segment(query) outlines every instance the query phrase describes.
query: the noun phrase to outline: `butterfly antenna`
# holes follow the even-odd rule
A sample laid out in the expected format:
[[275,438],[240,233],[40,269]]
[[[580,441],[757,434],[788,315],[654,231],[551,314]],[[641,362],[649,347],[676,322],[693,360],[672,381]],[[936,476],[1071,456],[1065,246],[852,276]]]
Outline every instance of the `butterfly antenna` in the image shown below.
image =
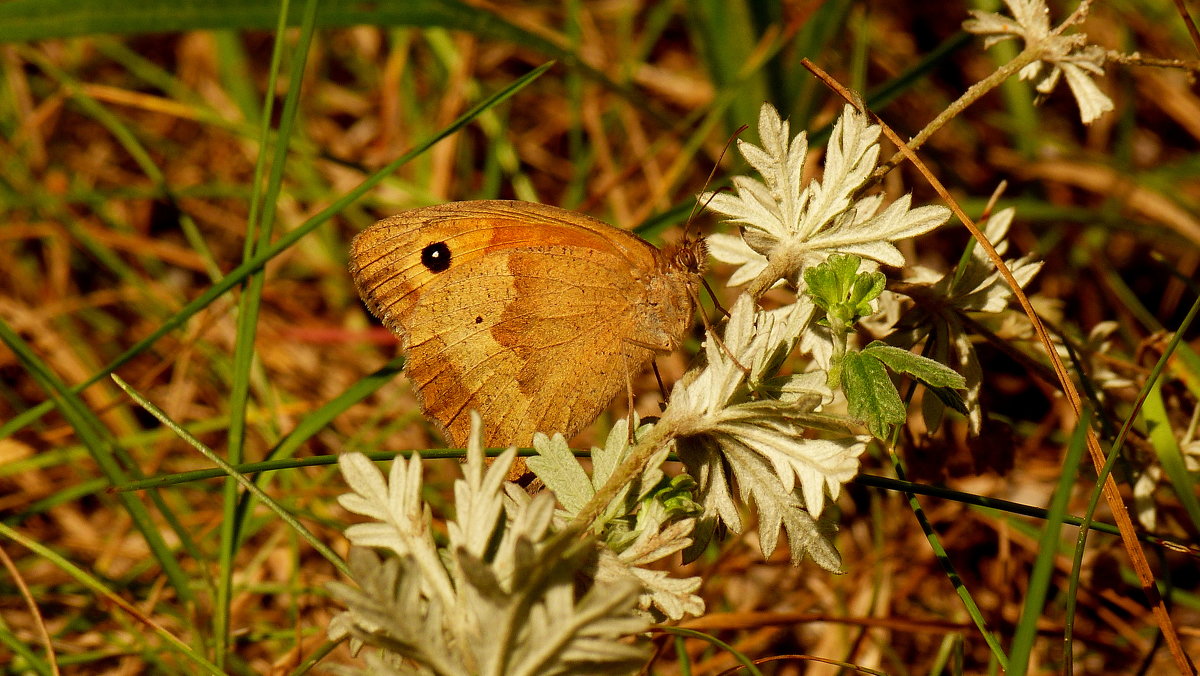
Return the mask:
[[[709,205],[716,195],[729,190],[729,186],[722,186],[712,192],[702,204],[698,202],[694,205],[685,225],[682,248],[691,250],[689,243],[700,239],[691,228],[695,218],[701,209],[707,209]],[[707,191],[713,180],[717,171],[734,140],[747,129],[748,125],[741,125],[728,139],[704,184],[701,194]],[[706,280],[701,276],[701,283],[712,300],[715,307],[724,317],[728,317],[730,313],[721,305],[716,294]],[[700,308],[699,298],[694,298],[694,300]]]
[[[707,191],[715,177],[716,172],[720,166],[731,145],[737,137],[747,129],[749,125],[742,125],[729,137],[717,160],[713,165],[709,175],[703,185],[702,192]],[[711,200],[715,195],[728,189],[728,187],[722,187],[714,192],[710,197],[702,206],[698,203],[694,204],[685,225],[685,239],[688,235],[690,226],[701,208],[706,208]]]
[[[727,185],[713,191],[702,204],[698,202],[694,205],[685,225],[683,240],[678,250],[691,253],[699,251],[702,259],[705,248],[695,245],[703,240],[692,229],[693,222],[700,209],[707,208],[716,195],[729,189]],[[716,333],[706,313],[700,312],[707,336],[714,340],[739,369],[748,374],[751,370],[742,365]],[[723,159],[734,141],[749,127],[743,124],[728,139],[704,184],[703,192],[708,190]],[[727,317],[731,314],[722,307],[716,295],[706,280],[700,275],[701,282],[717,310]],[[688,288],[696,307],[703,309],[699,296],[694,288]],[[655,368],[656,377],[659,374]]]

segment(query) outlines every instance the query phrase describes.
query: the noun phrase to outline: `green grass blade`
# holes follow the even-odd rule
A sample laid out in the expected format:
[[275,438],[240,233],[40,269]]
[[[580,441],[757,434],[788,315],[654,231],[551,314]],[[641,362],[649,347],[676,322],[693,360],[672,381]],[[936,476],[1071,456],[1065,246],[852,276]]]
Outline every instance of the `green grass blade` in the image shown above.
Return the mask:
[[[277,23],[279,12],[275,3],[234,0],[134,0],[115,4],[107,0],[9,0],[0,4],[0,44],[101,34],[123,35],[201,30],[269,30]],[[442,28],[469,32],[481,37],[518,44],[565,64],[635,104],[669,127],[669,118],[660,111],[650,110],[645,98],[638,90],[612,80],[571,51],[546,38],[504,20],[500,15],[454,0],[387,0],[375,2],[356,0],[322,0],[316,16],[316,27],[335,28],[361,25]],[[287,16],[288,25],[298,25],[301,20],[301,9],[292,7]]]
[[[287,145],[294,126],[305,65],[313,36],[317,0],[309,0],[305,3],[301,32],[291,64],[292,83],[287,92],[277,134],[267,187],[263,191],[262,178],[266,161],[272,114],[272,105],[285,46],[289,0],[281,1],[261,122],[260,149],[253,175],[253,189],[243,254],[244,260],[249,260],[269,244],[288,151]],[[233,362],[233,375],[229,397],[230,425],[228,433],[228,463],[237,465],[243,461],[246,436],[246,419],[249,403],[251,373],[254,368],[255,341],[266,273],[261,269],[250,275],[239,299]],[[230,641],[229,621],[233,590],[234,558],[241,539],[236,514],[239,501],[237,480],[232,477],[224,483],[216,609],[213,614],[217,661],[223,665]]]
[[339,645],[342,641],[327,641],[324,642],[306,657],[304,661],[291,672],[291,676],[299,676],[309,673],[319,662]]
[[1090,410],[1085,408],[1077,423],[1063,462],[1057,487],[1052,496],[1048,508],[1048,516],[1039,540],[1038,553],[1034,562],[1021,615],[1014,632],[1008,672],[1012,676],[1020,676],[1026,673],[1037,635],[1037,622],[1042,613],[1055,566],[1055,561],[1061,550],[1060,536],[1068,503],[1086,443],[1086,433],[1092,418]]
[[107,490],[111,485],[107,479],[98,477],[93,479],[82,481],[78,483],[64,488],[44,498],[28,504],[10,517],[4,518],[5,522],[15,526],[32,515],[47,512],[56,507],[74,502],[75,500]]
[[914,64],[883,84],[869,91],[865,97],[869,108],[877,113],[883,111],[888,105],[902,94],[918,86],[922,79],[972,41],[973,36],[965,31],[960,31],[944,41]]
[[1089,503],[1077,539],[1065,608],[1064,658],[1065,662],[1064,673],[1070,676],[1073,670],[1072,657],[1073,625],[1076,603],[1076,597],[1089,528],[1100,499],[1105,482],[1115,466],[1125,439],[1132,429],[1142,407],[1155,387],[1159,386],[1159,379],[1178,349],[1185,347],[1182,338],[1200,311],[1200,297],[1197,297],[1190,309],[1149,374],[1131,411],[1110,450],[1105,464],[1099,474],[1089,499]]
[[[0,42],[21,42],[98,34],[130,34],[223,29],[273,29],[280,18],[278,4],[271,2],[246,2],[242,0],[134,0],[122,3],[113,3],[107,0],[12,0],[0,5],[0,24],[6,28],[0,36]],[[343,27],[367,24],[390,26],[455,27],[473,32],[489,32],[496,29],[490,20],[494,15],[460,3],[443,0],[402,0],[390,2],[363,3],[356,0],[325,0],[321,4],[316,21],[318,27]],[[288,26],[301,23],[301,9],[293,6],[287,14]]]
[[[993,657],[1002,669],[1008,670],[1008,658],[998,637],[988,626],[987,621],[975,600],[963,582],[919,501],[914,493],[906,492],[905,496],[930,546],[946,576],[991,652]],[[892,432],[890,443],[886,443],[886,450],[892,462],[897,479],[906,482],[906,474],[903,461],[896,450],[896,445],[901,433],[901,427],[897,426]],[[911,382],[904,397],[905,407],[910,405],[916,389],[916,382]],[[927,352],[932,348],[927,340],[923,351]],[[888,387],[895,387],[889,382]]]
[[[922,484],[869,474],[859,474],[851,482],[861,485],[909,493],[932,496],[981,508],[981,512],[992,514],[1003,513],[1030,517],[1044,520],[1048,518],[1048,512],[1042,508],[992,497],[973,494],[933,485]],[[1119,535],[1119,531],[1114,524],[1100,522],[1091,524],[1092,529],[1112,535]],[[1064,515],[1064,522],[1075,526],[1083,524],[1083,517]],[[1142,540],[1151,544],[1162,545],[1162,540],[1143,533]]]
[[[985,617],[956,570],[927,516],[914,494],[907,493],[906,496],[915,515],[935,555],[969,615],[992,652],[993,656],[1003,669],[1008,670],[1008,657],[994,632],[989,628]],[[900,463],[898,456],[893,453],[894,466],[899,478],[904,479],[903,467]]]
[[[543,74],[555,64],[548,62],[526,74],[498,92],[486,98],[440,131],[424,140],[398,158],[372,174],[355,188],[294,229],[283,235],[271,246],[236,268],[170,318],[161,326],[121,354],[102,370],[70,391],[77,393],[103,379],[147,349],[165,335],[185,324],[190,318],[246,279],[250,275],[352,203],[360,198],[406,163],[425,152],[433,145],[463,128],[483,112],[503,102]],[[48,401],[30,408],[14,417],[0,427],[0,439],[8,437],[50,411],[55,404]]]
[[[827,60],[834,42],[848,30],[849,14],[855,3],[845,2],[825,2],[815,9],[789,43],[787,50],[777,61],[774,80],[779,82],[772,94],[772,99],[779,107],[781,113],[792,118],[793,124],[808,127],[808,122],[814,111],[818,110],[829,94],[826,88],[804,68],[800,64],[802,59],[809,58],[819,63]],[[810,132],[810,144],[816,145],[815,136]]]
[[756,120],[762,101],[767,99],[766,80],[761,69],[751,73],[743,73],[743,65],[750,61],[758,42],[758,38],[748,3],[743,0],[694,0],[686,4],[691,33],[700,45],[708,71],[717,90],[734,97],[726,111],[731,127],[735,127],[748,120]]
[[[138,491],[228,476],[228,473],[220,469],[203,469],[156,476],[112,487],[114,491]],[[335,465],[339,455],[323,455],[300,458],[284,458],[244,464],[232,467],[240,474],[257,474],[289,469]],[[396,456],[409,457],[418,452],[423,460],[436,459],[463,459],[466,455],[465,449],[408,449],[397,451],[380,451],[364,453],[370,460],[382,462],[393,460]],[[507,450],[506,448],[485,449],[487,457],[497,457]],[[521,449],[517,455],[524,457],[536,456],[536,451],[529,449]],[[576,451],[577,457],[588,457],[588,451]]]
[[26,673],[35,672],[42,676],[51,676],[57,672],[51,668],[50,663],[41,657],[30,648],[26,641],[18,637],[4,626],[0,625],[0,645],[9,649],[14,654],[8,666],[14,673]]
[[[236,465],[242,461],[249,390],[250,373],[253,367],[254,345],[265,277],[263,269],[250,273],[238,305],[238,317],[230,399],[229,460]],[[243,253],[244,263],[268,246],[276,212],[275,208],[264,208],[264,204],[273,205],[277,203],[287,157],[287,143],[293,129],[301,87],[295,86],[288,89],[271,163],[271,173],[265,192],[262,186],[262,177],[265,170],[267,152],[260,152],[253,172],[251,201]],[[276,86],[285,45],[286,17],[291,0],[283,0],[276,29],[260,131],[260,148],[268,147]],[[317,4],[315,0],[308,0],[305,6],[305,20],[292,65],[293,83],[300,83],[313,35],[313,19]],[[232,501],[232,495],[226,495],[227,501]]]
[[124,150],[128,152],[146,176],[156,185],[162,186],[166,184],[165,177],[146,149],[131,129],[109,110],[86,93],[77,81],[57,66],[40,51],[30,48],[21,48],[18,53],[24,58],[35,64],[52,79],[60,84],[75,103],[110,132]]
[[[999,90],[1004,100],[1008,114],[1007,129],[1012,146],[1021,152],[1023,156],[1031,158],[1035,156],[1040,130],[1040,117],[1036,109],[1033,91],[1029,83],[1011,76],[1000,85]],[[993,45],[988,51],[997,68],[1007,63],[1016,57],[1019,51],[1017,44],[1011,40]]]
[[[259,99],[258,91],[253,79],[250,60],[241,41],[242,35],[236,31],[216,31],[214,37],[217,54],[216,59],[220,80],[246,120],[269,129],[269,125],[262,125],[265,110]],[[274,101],[273,97],[268,97],[265,105],[270,106]],[[277,71],[273,68],[268,72],[272,75]],[[268,91],[276,91],[268,87]]]
[[318,538],[314,535],[280,505],[258,487],[247,477],[221,458],[214,452],[172,420],[160,409],[137,392],[118,376],[112,375],[113,381],[143,408],[220,468],[244,489],[252,493],[275,513],[318,552],[346,576],[350,577],[349,569],[344,561]]
[[[1186,608],[1192,611],[1200,611],[1200,594],[1183,590],[1163,581],[1157,581],[1156,586],[1162,596],[1181,608]],[[1136,573],[1127,566],[1121,569],[1120,574],[1122,583],[1130,585],[1138,585],[1139,581]]]
[[1186,467],[1183,453],[1169,420],[1162,392],[1162,379],[1155,381],[1144,404],[1142,412],[1148,432],[1148,436],[1172,488],[1191,522],[1191,531],[1194,535],[1200,531],[1200,500],[1197,499],[1196,482]]
[[734,657],[739,664],[746,669],[746,673],[752,676],[763,676],[761,672],[750,658],[739,651],[731,645],[710,634],[686,628],[665,626],[660,628],[663,632],[671,635],[697,639],[708,642],[714,646],[727,652]]

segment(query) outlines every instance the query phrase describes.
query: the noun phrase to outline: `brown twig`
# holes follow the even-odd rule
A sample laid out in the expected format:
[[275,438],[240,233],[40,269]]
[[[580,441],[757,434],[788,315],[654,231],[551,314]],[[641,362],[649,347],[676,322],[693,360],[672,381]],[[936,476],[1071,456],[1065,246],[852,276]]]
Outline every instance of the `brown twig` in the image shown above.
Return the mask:
[[0,561],[8,571],[13,581],[27,605],[33,618],[33,623],[37,629],[39,638],[43,643],[46,653],[46,657],[53,674],[57,676],[61,673],[59,667],[51,637],[37,603],[18,568],[1,546],[0,548]]

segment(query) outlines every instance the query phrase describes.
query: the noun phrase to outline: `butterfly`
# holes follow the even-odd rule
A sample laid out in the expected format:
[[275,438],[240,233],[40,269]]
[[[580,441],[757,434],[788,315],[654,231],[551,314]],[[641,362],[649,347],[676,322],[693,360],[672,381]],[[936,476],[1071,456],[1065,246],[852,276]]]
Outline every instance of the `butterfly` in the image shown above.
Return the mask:
[[399,338],[406,355],[405,371],[417,393],[424,413],[438,422],[457,446],[465,446],[470,429],[470,410],[478,410],[484,421],[485,446],[529,445],[535,432],[560,433],[569,438],[593,421],[657,354],[674,351],[692,325],[697,293],[707,254],[703,239],[686,237],[680,245],[661,250],[630,233],[580,213],[530,202],[486,200],[449,203],[406,211],[377,222],[354,237],[349,267],[358,291],[368,308]]

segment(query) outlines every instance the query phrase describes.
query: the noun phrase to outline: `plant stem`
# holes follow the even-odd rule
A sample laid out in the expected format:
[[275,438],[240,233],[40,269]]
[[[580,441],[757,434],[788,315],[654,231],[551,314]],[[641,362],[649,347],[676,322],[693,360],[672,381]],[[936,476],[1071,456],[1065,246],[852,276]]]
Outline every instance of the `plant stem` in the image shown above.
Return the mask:
[[[1027,65],[1038,60],[1042,54],[1047,40],[1028,44],[1025,49],[1012,60],[1000,67],[991,74],[973,85],[932,120],[916,135],[908,141],[908,147],[914,151],[919,148],[935,133],[953,118],[984,95],[1018,72]],[[894,155],[876,169],[866,184],[871,184],[880,180],[903,160],[905,156],[903,151],[897,151]]]
[[750,295],[752,299],[756,301],[778,281],[786,275],[787,271],[793,268],[790,256],[785,255],[786,247],[781,246],[777,248],[778,253],[769,258],[767,267],[753,280],[746,286],[746,293]]
[[633,481],[641,474],[650,458],[664,445],[674,437],[674,425],[661,421],[652,427],[645,436],[636,442],[630,454],[612,473],[607,481],[580,510],[571,523],[569,528],[578,528],[585,532],[591,530],[598,518],[621,489]]
[[850,327],[831,313],[827,313],[826,316],[829,322],[832,341],[833,352],[830,361],[830,365],[827,376],[827,384],[830,389],[837,389],[841,387],[841,377],[842,365],[846,351],[847,339]]

